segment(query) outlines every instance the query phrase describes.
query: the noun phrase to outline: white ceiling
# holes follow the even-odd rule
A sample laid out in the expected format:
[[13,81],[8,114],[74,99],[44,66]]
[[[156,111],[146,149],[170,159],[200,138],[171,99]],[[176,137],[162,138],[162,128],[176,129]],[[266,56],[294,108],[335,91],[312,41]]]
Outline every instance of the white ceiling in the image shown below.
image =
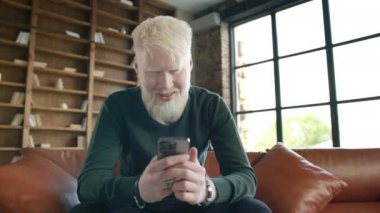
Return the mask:
[[221,2],[226,1],[224,0],[161,0],[168,3],[174,6],[178,9],[186,12],[192,14],[190,15],[194,15],[204,10]]

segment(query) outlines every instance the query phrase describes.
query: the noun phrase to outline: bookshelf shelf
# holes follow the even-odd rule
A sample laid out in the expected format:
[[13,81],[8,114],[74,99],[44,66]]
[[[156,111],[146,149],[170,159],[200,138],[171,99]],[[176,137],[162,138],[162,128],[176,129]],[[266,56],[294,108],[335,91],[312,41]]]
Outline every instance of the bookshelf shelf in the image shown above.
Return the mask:
[[115,79],[100,77],[95,77],[95,79],[96,81],[105,82],[117,84],[129,86],[136,86],[136,82],[135,81],[131,81],[123,80]]
[[88,60],[89,60],[89,57],[87,56],[80,55],[71,53],[61,52],[63,51],[51,50],[46,48],[36,47],[36,51],[42,52],[59,56],[73,59]]
[[9,0],[7,1],[3,1],[0,3],[4,3],[12,7],[25,10],[31,10],[31,6],[21,3],[15,1],[11,1]]
[[1,39],[0,37],[0,44],[5,45],[16,47],[21,48],[28,48],[28,46],[23,44],[17,43],[17,42],[5,39]]
[[2,129],[13,130],[11,129],[17,130],[22,129],[22,126],[18,126],[4,125],[0,125],[0,129]]
[[132,70],[134,70],[133,66],[129,65],[122,64],[113,62],[112,61],[104,60],[96,59],[95,63],[96,62],[98,64],[109,66],[117,68]]
[[32,110],[41,111],[59,112],[76,113],[85,114],[86,112],[85,110],[77,109],[65,109],[54,107],[46,107],[34,106],[33,105]]
[[0,25],[3,26],[9,27],[12,28],[27,30],[31,28],[30,25],[26,24],[15,23],[11,23],[5,22],[0,20]]
[[22,148],[19,147],[0,147],[0,151],[18,151]]
[[108,97],[108,95],[104,94],[95,93],[93,94],[95,98],[103,98],[104,99]]
[[75,72],[67,72],[61,69],[57,69],[48,67],[43,68],[39,67],[37,67],[33,70],[37,73],[46,73],[61,76],[67,76],[79,78],[88,78],[88,75],[79,71]]
[[108,45],[109,46],[102,44],[96,44],[96,48],[102,49],[110,51],[119,52],[117,53],[127,54],[131,56],[134,56],[135,55],[134,51],[126,49],[124,49]]
[[113,19],[113,20],[118,21],[125,24],[135,26],[139,25],[138,24],[138,22],[128,19],[126,19],[122,17],[120,17],[116,15],[106,12],[107,11],[98,10],[97,12],[99,16],[101,16]]
[[0,86],[16,87],[17,88],[25,88],[25,84],[21,83],[11,82],[4,81],[0,81]]
[[79,26],[90,27],[90,23],[73,18],[62,15],[47,11],[40,9],[39,8],[37,14],[40,15],[45,16],[51,18],[57,19],[68,23],[79,25]]
[[50,127],[43,126],[39,127],[30,127],[30,130],[37,131],[50,131],[67,132],[85,132],[85,130],[84,129],[80,129],[65,127]]
[[66,35],[62,34],[58,32],[54,32],[42,30],[43,29],[39,29],[38,28],[37,33],[41,35],[46,36],[57,39],[59,39],[71,42],[83,44],[89,44],[90,42],[90,41],[85,39],[79,38],[73,38]]
[[66,6],[73,7],[71,8],[79,9],[87,11],[91,11],[91,7],[81,3],[75,2],[71,0],[49,0],[51,1],[62,4]]
[[38,86],[37,87],[33,87],[33,90],[38,91],[42,91],[54,93],[56,93],[71,94],[76,95],[87,95],[87,92],[85,91],[74,90],[68,89],[57,89],[52,87]]
[[20,105],[8,103],[0,102],[0,108],[13,108],[18,109],[22,109],[25,107],[22,105]]
[[8,66],[13,67],[26,67],[26,65],[23,65],[15,63],[12,61],[0,60],[0,65]]
[[98,31],[114,36],[130,40],[131,41],[133,40],[132,36],[128,34],[124,34],[119,32],[112,31],[106,28],[101,26],[97,26],[96,29]]

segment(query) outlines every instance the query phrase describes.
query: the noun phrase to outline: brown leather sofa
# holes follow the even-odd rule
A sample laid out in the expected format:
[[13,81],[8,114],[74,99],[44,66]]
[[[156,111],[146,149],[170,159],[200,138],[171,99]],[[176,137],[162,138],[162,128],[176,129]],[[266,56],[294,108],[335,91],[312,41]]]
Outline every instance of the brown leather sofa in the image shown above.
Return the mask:
[[[380,149],[301,149],[292,151],[280,146],[280,150],[274,148],[266,152],[251,152],[247,154],[256,172],[258,179],[257,197],[267,203],[274,212],[294,213],[321,212],[325,213],[342,212],[348,213],[353,212],[380,213]],[[23,157],[17,162],[0,166],[0,212],[29,213],[53,213],[66,212],[79,202],[76,194],[77,180],[85,155],[85,151],[75,150],[57,150],[30,148],[21,149]],[[210,151],[206,163],[206,168],[210,176],[215,176],[219,175],[218,167],[214,153]]]

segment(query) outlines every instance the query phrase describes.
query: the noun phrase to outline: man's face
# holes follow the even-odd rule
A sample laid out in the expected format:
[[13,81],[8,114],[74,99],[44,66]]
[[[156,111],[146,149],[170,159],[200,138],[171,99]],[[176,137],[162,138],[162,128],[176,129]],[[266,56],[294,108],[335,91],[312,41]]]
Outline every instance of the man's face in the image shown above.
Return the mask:
[[171,57],[163,51],[156,48],[150,48],[150,53],[148,54],[146,53],[138,62],[138,70],[141,83],[144,88],[150,93],[155,96],[158,101],[165,102],[169,102],[176,99],[183,90],[186,90],[190,81],[190,74],[192,63],[190,59],[181,58],[177,56],[174,58]]
[[188,91],[190,87],[190,74],[192,66],[192,62],[190,58],[187,59],[183,57],[170,57],[170,55],[156,48],[150,48],[149,54],[140,53],[137,63],[137,71],[141,84],[143,101],[150,115],[157,121],[165,124],[174,122],[179,119],[186,105],[188,97]]

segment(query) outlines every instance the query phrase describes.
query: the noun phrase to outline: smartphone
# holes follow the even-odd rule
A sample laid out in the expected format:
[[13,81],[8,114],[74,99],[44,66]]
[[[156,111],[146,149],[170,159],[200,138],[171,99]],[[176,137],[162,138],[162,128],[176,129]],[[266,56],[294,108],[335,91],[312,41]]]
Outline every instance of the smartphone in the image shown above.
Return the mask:
[[190,139],[185,137],[160,137],[157,142],[158,144],[158,159],[160,159],[167,156],[179,154],[187,153],[189,149],[190,145]]

